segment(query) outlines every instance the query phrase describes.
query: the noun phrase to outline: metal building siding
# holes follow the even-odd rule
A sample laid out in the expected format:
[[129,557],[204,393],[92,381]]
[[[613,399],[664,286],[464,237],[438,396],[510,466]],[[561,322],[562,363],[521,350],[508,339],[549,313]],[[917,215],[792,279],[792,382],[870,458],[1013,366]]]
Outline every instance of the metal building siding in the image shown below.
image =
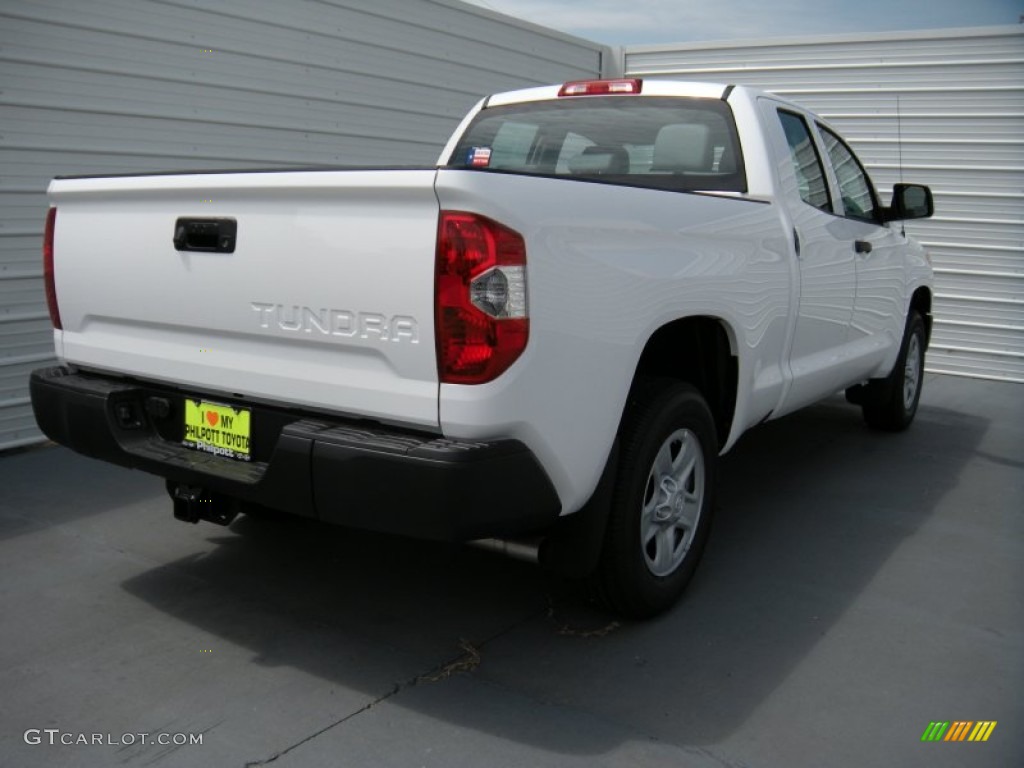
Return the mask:
[[762,87],[805,105],[832,122],[857,150],[886,199],[893,184],[902,178],[932,185],[938,211],[932,220],[907,223],[907,231],[928,246],[936,268],[935,331],[927,362],[931,371],[1024,382],[1024,27],[1009,26],[878,35],[664,46],[631,46],[624,51],[624,70],[631,76],[680,78],[728,82]]
[[41,440],[28,402],[28,372],[52,360],[52,337],[42,289],[40,242],[46,207],[45,188],[54,175],[194,169],[356,164],[431,164],[465,111],[487,92],[600,75],[610,59],[606,47],[450,0],[30,0],[8,0],[0,5],[0,450]]

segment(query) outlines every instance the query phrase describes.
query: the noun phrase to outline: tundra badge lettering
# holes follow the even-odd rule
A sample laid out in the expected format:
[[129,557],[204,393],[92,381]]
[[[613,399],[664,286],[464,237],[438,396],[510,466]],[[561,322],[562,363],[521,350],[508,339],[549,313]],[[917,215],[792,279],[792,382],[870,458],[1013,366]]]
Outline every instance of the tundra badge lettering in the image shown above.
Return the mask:
[[380,341],[419,343],[418,323],[414,317],[398,315],[390,317],[377,313],[324,308],[317,309],[296,305],[285,306],[280,304],[257,302],[251,302],[252,309],[257,313],[260,327],[266,329],[276,329],[288,332],[316,333],[347,338],[373,339]]

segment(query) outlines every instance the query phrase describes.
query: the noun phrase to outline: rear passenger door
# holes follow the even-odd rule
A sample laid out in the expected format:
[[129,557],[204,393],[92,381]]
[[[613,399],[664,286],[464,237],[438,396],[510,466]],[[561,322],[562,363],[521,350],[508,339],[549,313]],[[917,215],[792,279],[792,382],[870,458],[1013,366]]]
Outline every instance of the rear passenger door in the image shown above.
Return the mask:
[[846,384],[849,374],[843,362],[856,291],[853,234],[847,231],[842,218],[835,213],[834,187],[830,182],[823,150],[809,114],[766,98],[761,106],[776,163],[781,196],[791,229],[792,247],[798,294],[789,358],[791,384],[779,411],[789,411],[815,401]]
[[839,201],[836,213],[841,215],[844,236],[852,239],[855,254],[856,292],[848,339],[849,353],[864,371],[864,375],[879,375],[887,372],[874,370],[901,341],[904,321],[906,291],[903,254],[906,247],[906,238],[899,227],[882,222],[880,203],[869,176],[852,149],[831,129],[819,123],[818,128]]

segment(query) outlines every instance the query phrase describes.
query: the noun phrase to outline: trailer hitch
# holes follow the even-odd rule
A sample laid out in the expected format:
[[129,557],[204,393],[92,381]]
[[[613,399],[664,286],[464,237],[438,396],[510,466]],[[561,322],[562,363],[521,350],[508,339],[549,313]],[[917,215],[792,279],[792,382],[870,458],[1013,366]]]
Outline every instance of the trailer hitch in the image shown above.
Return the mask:
[[173,514],[176,519],[195,524],[202,520],[225,526],[231,523],[238,513],[238,500],[218,494],[210,492],[200,487],[168,482],[167,487],[173,502]]

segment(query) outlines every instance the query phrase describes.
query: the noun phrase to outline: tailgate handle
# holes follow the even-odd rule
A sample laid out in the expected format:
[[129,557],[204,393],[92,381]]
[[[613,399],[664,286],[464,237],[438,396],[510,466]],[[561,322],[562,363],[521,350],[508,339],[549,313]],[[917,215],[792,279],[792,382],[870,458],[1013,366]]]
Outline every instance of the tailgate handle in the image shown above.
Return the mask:
[[230,218],[178,218],[175,225],[173,243],[176,250],[225,253],[234,253],[237,227],[237,220]]

